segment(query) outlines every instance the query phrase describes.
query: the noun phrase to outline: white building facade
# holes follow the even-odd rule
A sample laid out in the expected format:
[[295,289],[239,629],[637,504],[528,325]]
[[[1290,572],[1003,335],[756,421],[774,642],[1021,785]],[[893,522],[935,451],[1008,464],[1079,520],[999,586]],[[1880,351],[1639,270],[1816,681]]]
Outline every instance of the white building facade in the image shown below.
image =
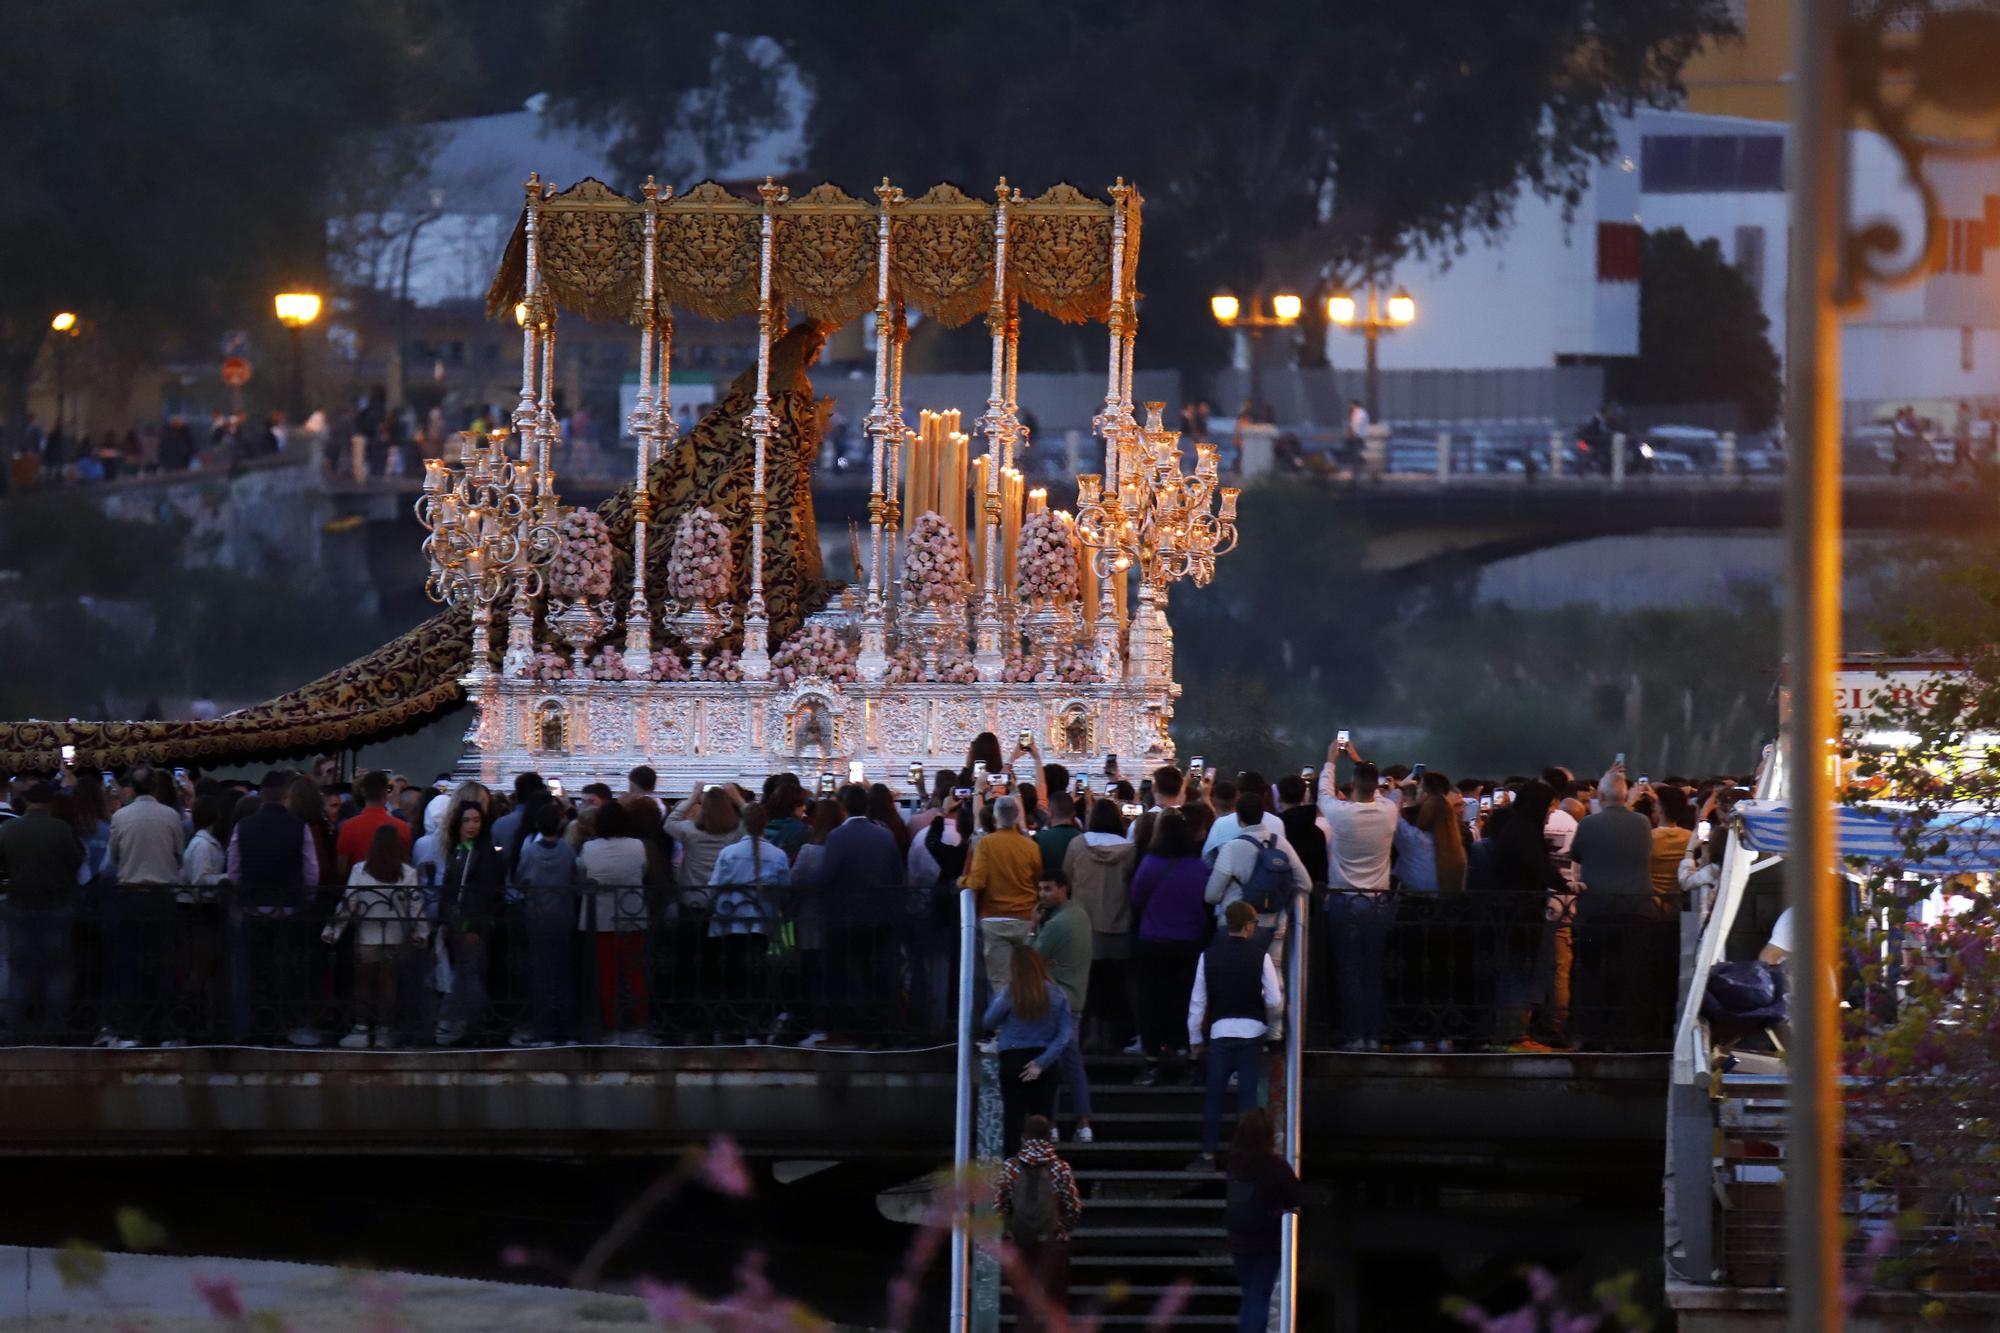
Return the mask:
[[[1713,239],[1759,294],[1773,347],[1784,357],[1789,217],[1784,126],[1767,121],[1645,110],[1620,122],[1618,152],[1597,171],[1571,219],[1565,220],[1559,203],[1524,198],[1509,231],[1495,242],[1473,241],[1462,254],[1403,263],[1392,276],[1418,299],[1419,320],[1379,344],[1384,369],[1510,369],[1636,355],[1638,334],[1637,233],[1679,227],[1697,239]],[[1871,294],[1870,305],[1850,316],[1843,335],[1842,396],[1849,426],[1887,416],[1907,402],[1924,415],[1949,422],[1961,401],[1982,409],[2000,405],[2000,256],[1986,253],[2000,242],[2000,161],[1933,162],[1932,166],[1946,219],[1943,260],[1913,286]],[[1856,132],[1850,145],[1852,212],[1857,222],[1886,217],[1899,228],[1913,253],[1923,245],[1921,207],[1890,145],[1878,135]],[[1327,350],[1338,367],[1359,363],[1358,340],[1334,330]]]

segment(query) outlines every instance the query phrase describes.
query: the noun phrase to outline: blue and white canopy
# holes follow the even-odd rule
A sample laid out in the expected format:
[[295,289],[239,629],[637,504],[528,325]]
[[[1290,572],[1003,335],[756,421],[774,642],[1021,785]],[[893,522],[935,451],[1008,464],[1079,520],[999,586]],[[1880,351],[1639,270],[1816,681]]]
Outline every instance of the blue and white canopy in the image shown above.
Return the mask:
[[[1936,812],[1924,826],[1921,844],[1927,850],[1942,840],[1946,845],[1942,855],[1909,862],[1903,835],[1910,817],[1909,807],[1885,803],[1864,809],[1841,806],[1834,809],[1839,855],[1876,862],[1903,861],[1908,872],[1943,875],[2000,870],[2000,816],[1983,808],[1947,807]],[[1782,801],[1743,801],[1733,809],[1744,845],[1760,853],[1782,855],[1787,852],[1789,803]]]

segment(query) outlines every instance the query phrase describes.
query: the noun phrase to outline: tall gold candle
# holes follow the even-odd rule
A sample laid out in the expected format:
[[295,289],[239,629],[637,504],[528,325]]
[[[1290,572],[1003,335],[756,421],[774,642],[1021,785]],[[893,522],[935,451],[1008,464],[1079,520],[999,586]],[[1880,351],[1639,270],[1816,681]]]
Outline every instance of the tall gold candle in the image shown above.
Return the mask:
[[1065,522],[1070,532],[1077,554],[1079,569],[1079,584],[1083,621],[1087,627],[1094,626],[1098,600],[1098,582],[1091,550],[1083,544],[1077,533],[1074,521],[1069,514],[1064,514]]
[[967,531],[966,508],[969,479],[969,438],[951,428],[948,435],[952,461],[947,477],[952,528],[963,536]]
[[1030,517],[1047,512],[1047,491],[1045,487],[1036,487],[1028,492],[1026,515]]
[[989,477],[993,459],[985,454],[972,461],[972,525],[970,531],[971,564],[975,586],[984,587],[986,536],[987,524],[985,498],[989,488]]
[[928,412],[920,411],[920,427],[917,440],[906,445],[907,456],[903,479],[903,499],[900,529],[902,533],[907,534],[919,508],[919,498],[921,493],[922,451],[921,441]]
[[1128,569],[1118,568],[1112,573],[1112,589],[1121,641],[1127,629],[1129,616],[1127,603]]
[[1018,537],[1022,519],[1023,499],[1023,477],[1019,471],[1010,467],[1003,469],[1002,484],[1002,540],[1004,555],[1002,567],[1005,588],[1011,590],[1014,586],[1016,574]]

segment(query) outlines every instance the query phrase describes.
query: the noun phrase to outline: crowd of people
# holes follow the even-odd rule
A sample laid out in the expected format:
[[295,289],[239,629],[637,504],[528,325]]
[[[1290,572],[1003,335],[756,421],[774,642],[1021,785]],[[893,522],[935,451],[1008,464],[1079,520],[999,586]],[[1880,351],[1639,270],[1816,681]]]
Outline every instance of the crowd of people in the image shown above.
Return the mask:
[[[203,419],[176,412],[120,430],[83,431],[61,421],[47,424],[31,414],[0,480],[0,489],[79,485],[188,472],[232,472],[246,462],[283,456],[305,456],[327,479],[360,483],[383,478],[422,477],[424,459],[445,456],[457,431],[470,430],[480,435],[509,424],[507,414],[492,405],[416,408],[385,407],[386,391],[378,389],[345,408],[312,411],[297,420],[277,409],[258,418],[215,408]],[[559,449],[578,448],[568,461],[600,461],[599,432],[588,409],[580,405],[558,416]],[[681,430],[692,428],[695,409],[685,405],[678,417]]]
[[[1581,781],[1562,769],[1491,782],[1366,761],[1342,736],[1317,770],[1226,777],[1199,761],[1142,775],[1068,773],[1026,738],[1009,754],[991,734],[917,791],[776,773],[756,792],[722,781],[663,797],[650,768],[570,794],[528,772],[504,792],[442,778],[423,786],[378,770],[344,783],[334,762],[249,783],[139,765],[114,775],[75,767],[13,778],[0,817],[0,880],[8,939],[5,1032],[15,1040],[95,1039],[105,1043],[263,1039],[318,1044],[788,1041],[811,1045],[887,1045],[936,1039],[951,1029],[959,888],[976,902],[987,1025],[1011,1074],[1010,1144],[1024,1114],[1053,1112],[1053,1087],[1068,1084],[1082,1133],[1090,1133],[1083,1051],[1142,1054],[1144,1083],[1185,1078],[1204,1065],[1238,1077],[1282,1030],[1284,953],[1296,932],[1313,956],[1312,1040],[1344,1049],[1659,1049],[1671,1022],[1681,900],[1689,878],[1712,873],[1736,781],[1628,780],[1621,763]],[[1306,892],[1314,903],[1301,932],[1291,907]]]
[[203,423],[176,412],[160,420],[137,423],[125,430],[78,431],[59,421],[47,426],[31,414],[9,468],[9,481],[19,489],[53,485],[80,485],[191,471],[228,471],[245,461],[282,454],[301,429],[289,423],[281,411],[254,422],[244,414],[214,410]]

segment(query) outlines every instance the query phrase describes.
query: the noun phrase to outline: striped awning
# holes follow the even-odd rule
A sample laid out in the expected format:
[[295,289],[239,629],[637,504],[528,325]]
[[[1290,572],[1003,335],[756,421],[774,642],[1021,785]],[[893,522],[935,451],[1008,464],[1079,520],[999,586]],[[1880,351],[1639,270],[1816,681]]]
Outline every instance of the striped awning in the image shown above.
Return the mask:
[[[1867,808],[1837,807],[1834,812],[1840,856],[1873,863],[1897,862],[1910,872],[1941,875],[2000,870],[2000,816],[1986,809],[1945,807],[1925,821],[1917,844],[1922,854],[1912,859],[1905,835],[1911,827],[1911,808],[1884,803]],[[1758,852],[1781,855],[1787,853],[1789,803],[1780,801],[1743,801],[1733,809],[1745,845]]]

